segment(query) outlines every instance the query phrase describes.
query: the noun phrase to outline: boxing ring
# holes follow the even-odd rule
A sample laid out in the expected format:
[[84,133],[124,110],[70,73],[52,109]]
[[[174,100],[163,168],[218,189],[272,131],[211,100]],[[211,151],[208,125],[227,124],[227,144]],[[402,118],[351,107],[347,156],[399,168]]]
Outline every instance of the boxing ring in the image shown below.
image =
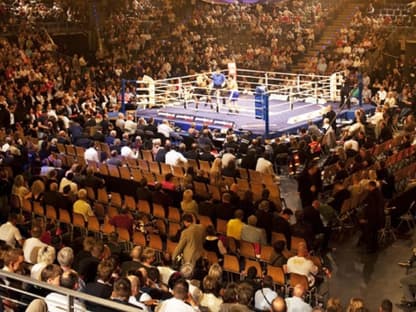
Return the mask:
[[[158,122],[166,118],[179,127],[185,130],[194,122],[199,129],[203,125],[207,125],[212,128],[232,128],[237,131],[244,131],[249,130],[255,134],[270,137],[277,136],[287,133],[293,133],[306,126],[309,120],[315,121],[321,121],[326,106],[331,104],[339,117],[348,119],[352,112],[339,110],[339,92],[342,81],[341,73],[335,73],[329,76],[309,75],[286,73],[256,71],[252,70],[238,69],[236,80],[238,88],[231,90],[216,90],[209,85],[205,88],[201,88],[197,83],[201,76],[211,77],[213,73],[210,72],[161,80],[155,80],[145,76],[143,80],[137,81],[122,80],[122,111],[134,112],[136,117],[153,118]],[[129,96],[129,103],[125,101],[125,91],[131,89],[134,96]],[[221,72],[227,77],[231,76],[227,69]]]

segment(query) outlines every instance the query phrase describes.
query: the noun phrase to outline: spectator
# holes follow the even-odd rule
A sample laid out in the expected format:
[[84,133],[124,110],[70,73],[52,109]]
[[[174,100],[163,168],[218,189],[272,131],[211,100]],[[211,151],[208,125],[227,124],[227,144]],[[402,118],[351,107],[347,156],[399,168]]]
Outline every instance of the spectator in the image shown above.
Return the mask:
[[285,299],[287,307],[287,311],[290,312],[302,311],[305,312],[311,312],[313,308],[302,299],[304,295],[305,291],[304,287],[302,285],[298,284],[294,286],[293,295],[293,296]]
[[94,216],[94,213],[90,205],[87,201],[87,191],[84,189],[80,189],[78,192],[78,200],[74,202],[73,207],[73,213],[82,215],[86,223],[87,221],[88,223],[88,217],[90,216]]
[[263,279],[262,288],[256,291],[254,297],[254,305],[256,310],[263,311],[270,310],[271,308],[271,304],[270,304],[278,295],[273,289],[273,281],[271,277],[267,275],[263,277]]
[[183,253],[183,259],[184,263],[189,263],[195,265],[196,261],[202,256],[203,250],[203,244],[205,237],[205,229],[201,224],[196,224],[192,215],[188,214],[184,214],[182,218],[185,229],[181,234],[179,242],[174,251],[172,257],[174,260],[179,254]]
[[0,239],[2,240],[8,245],[12,247],[16,247],[16,243],[21,246],[23,246],[24,239],[23,238],[19,230],[16,226],[18,220],[18,216],[16,214],[12,213],[10,215],[9,213],[8,221],[0,226]]

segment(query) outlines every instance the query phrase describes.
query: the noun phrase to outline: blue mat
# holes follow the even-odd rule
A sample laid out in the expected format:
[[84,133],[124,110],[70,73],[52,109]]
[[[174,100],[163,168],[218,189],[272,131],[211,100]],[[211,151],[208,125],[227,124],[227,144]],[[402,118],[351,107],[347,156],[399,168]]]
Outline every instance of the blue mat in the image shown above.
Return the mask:
[[[230,113],[227,106],[220,105],[219,113],[210,109],[210,106],[200,102],[198,111],[195,108],[195,103],[191,101],[185,105],[184,104],[160,108],[144,109],[138,109],[135,116],[147,118],[152,117],[158,122],[164,119],[174,122],[176,126],[186,130],[193,121],[197,124],[197,128],[201,128],[203,124],[208,124],[210,128],[227,128],[232,127],[237,131],[242,131],[249,130],[258,135],[265,135],[265,121],[255,118],[254,105],[254,97],[250,95],[244,95],[239,97],[238,104],[239,113]],[[273,137],[288,133],[296,133],[300,128],[307,127],[307,123],[310,118],[302,118],[298,116],[312,114],[317,117],[311,118],[314,122],[321,122],[322,118],[318,113],[326,106],[331,104],[340,119],[352,120],[354,117],[354,111],[359,108],[356,106],[350,109],[340,110],[339,103],[316,104],[309,104],[302,101],[293,102],[293,110],[290,110],[290,106],[288,102],[274,99],[269,101],[269,126],[270,132],[269,136]],[[374,107],[370,105],[364,105],[363,108],[367,114],[374,112]],[[289,123],[289,121],[292,118],[300,121]]]

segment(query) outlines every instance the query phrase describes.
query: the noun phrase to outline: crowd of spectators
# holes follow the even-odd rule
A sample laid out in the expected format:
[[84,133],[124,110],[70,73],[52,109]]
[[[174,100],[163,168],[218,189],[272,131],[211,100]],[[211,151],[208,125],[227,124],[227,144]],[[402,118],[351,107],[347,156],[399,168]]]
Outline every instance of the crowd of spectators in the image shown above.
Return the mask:
[[[174,10],[180,5],[169,2],[163,7],[149,9],[137,16],[130,6],[124,11],[114,13],[106,22],[103,33],[106,40],[107,55],[115,61],[127,64],[139,59],[144,72],[154,78],[175,77],[213,68],[217,65],[222,68],[231,60],[236,61],[241,68],[287,71],[295,59],[301,56],[320,34],[328,19],[332,18],[340,4],[323,7],[319,1],[308,2],[300,1],[272,2],[250,6],[230,5],[214,5],[198,1],[192,7],[183,6],[186,15]],[[148,23],[151,23],[151,34],[149,30]]]
[[[21,31],[16,41],[2,39],[0,43],[0,116],[1,138],[0,203],[0,239],[4,241],[1,257],[6,271],[19,272],[24,261],[26,273],[45,282],[136,305],[146,310],[158,306],[159,311],[186,310],[200,306],[213,311],[248,311],[251,306],[263,311],[273,306],[272,311],[295,311],[299,306],[306,311],[313,310],[302,298],[306,290],[303,285],[295,285],[292,298],[282,300],[282,293],[275,293],[268,275],[260,282],[253,267],[244,268],[244,277],[241,283],[228,282],[219,264],[208,265],[199,257],[205,249],[215,252],[220,260],[231,249],[212,227],[205,229],[196,221],[203,216],[211,218],[214,225],[219,218],[227,222],[227,236],[247,241],[258,246],[272,243],[272,233],[277,231],[285,236],[287,249],[297,249],[297,254],[286,257],[284,241],[280,240],[273,245],[274,252],[269,261],[279,267],[286,265],[286,271],[306,275],[311,286],[318,282],[313,277],[319,270],[309,258],[309,250],[323,254],[328,251],[331,234],[331,223],[341,211],[344,201],[355,196],[356,187],[368,189],[367,204],[361,217],[365,245],[370,253],[378,249],[374,234],[382,225],[379,202],[392,197],[392,175],[382,160],[372,157],[371,150],[377,144],[387,142],[399,134],[402,139],[393,150],[385,151],[386,156],[410,147],[414,143],[415,124],[415,85],[401,60],[389,68],[377,67],[375,71],[363,76],[363,90],[371,89],[374,93],[364,97],[364,101],[378,95],[379,101],[369,100],[378,107],[376,114],[368,120],[362,110],[358,109],[353,125],[347,129],[338,129],[330,106],[323,119],[323,127],[312,123],[297,136],[278,138],[266,142],[247,133],[238,135],[228,128],[224,143],[219,145],[209,127],[191,127],[185,137],[178,136],[174,128],[166,121],[156,126],[155,121],[141,118],[136,122],[131,116],[120,113],[115,123],[109,120],[107,113],[118,109],[118,79],[126,74],[137,77],[144,73],[157,77],[189,73],[189,63],[209,67],[214,58],[221,66],[226,57],[223,43],[190,44],[206,39],[196,33],[196,29],[205,28],[207,33],[215,33],[219,21],[238,27],[234,20],[243,19],[249,31],[258,32],[260,48],[253,46],[238,58],[238,51],[233,51],[235,59],[250,68],[272,67],[272,57],[257,65],[258,55],[279,55],[266,50],[276,42],[297,42],[281,36],[290,34],[284,30],[291,25],[293,38],[305,44],[307,32],[325,19],[316,13],[328,14],[317,3],[305,8],[301,2],[290,2],[286,8],[256,6],[247,8],[221,7],[199,4],[192,8],[193,20],[186,21],[189,28],[173,27],[171,43],[163,43],[168,49],[158,49],[163,44],[154,39],[137,41],[134,27],[128,36],[117,36],[127,32],[121,15],[114,15],[110,20],[113,24],[109,31],[113,55],[123,55],[126,50],[115,50],[131,41],[140,45],[129,50],[144,55],[142,62],[130,64],[128,54],[121,65],[110,58],[97,65],[89,65],[83,56],[74,55],[71,60],[56,57],[49,40],[41,31]],[[87,188],[100,189],[106,186],[105,177],[94,173],[86,164],[103,162],[117,166],[126,166],[129,159],[139,159],[144,150],[151,150],[156,161],[173,166],[184,166],[190,160],[212,162],[210,170],[194,172],[189,168],[180,186],[174,183],[172,174],[167,174],[164,182],[154,185],[143,179],[139,185],[134,199],[167,206],[174,205],[182,212],[183,227],[173,240],[179,241],[172,258],[158,256],[152,249],[135,246],[128,257],[117,243],[117,233],[112,233],[106,242],[89,237],[71,240],[65,228],[26,216],[26,221],[13,213],[26,202],[63,208],[71,215],[79,214],[86,220],[99,213],[87,194]],[[298,175],[301,208],[295,212],[270,197],[272,190],[264,189],[259,200],[253,201],[253,192],[247,191],[240,197],[237,182],[226,187],[222,182],[224,177],[241,178],[239,168],[254,170],[273,177],[273,187],[278,188],[279,175],[287,170]],[[122,207],[117,215],[102,221],[127,229],[130,233],[143,226],[136,215]],[[85,148],[84,159],[66,168],[59,157],[58,144],[73,145]],[[220,201],[203,200],[195,196],[194,181],[218,185],[222,191]],[[326,201],[320,197],[328,185],[321,180],[321,172],[330,166],[335,167],[330,186],[333,197]],[[45,295],[49,311],[56,311],[67,300],[54,293],[46,293],[36,290]],[[347,177],[368,169],[366,181],[353,181],[352,187],[345,187]],[[262,32],[263,23],[279,17],[279,25]],[[356,311],[364,306],[362,300],[354,299],[348,311]],[[171,26],[178,22],[172,10],[163,16]],[[141,8],[157,21],[163,11]],[[303,238],[305,243],[291,247],[292,236]],[[344,30],[345,39],[356,36],[354,28]],[[182,253],[184,264],[178,268],[173,264]],[[332,300],[327,305],[339,311],[339,302]],[[86,303],[75,301],[76,310],[83,310]],[[98,142],[108,144],[108,149],[97,150]],[[312,18],[319,16],[309,24],[296,17]],[[358,12],[355,21],[368,25]],[[318,156],[325,162],[323,168],[313,159]],[[382,311],[391,311],[386,300]],[[291,55],[298,48],[294,46],[285,55]],[[4,305],[14,308],[13,302],[3,301]],[[383,90],[393,96],[383,98]],[[289,223],[294,213],[297,221]],[[127,42],[115,41],[117,37]],[[200,283],[190,283],[193,278]]]
[[76,11],[73,6],[67,6],[57,1],[49,1],[49,2],[34,0],[30,1],[20,0],[5,0],[0,2],[0,24],[2,31],[6,33],[10,30],[14,31],[20,24],[28,24],[33,25],[46,22],[57,22],[61,23],[65,21],[69,23],[76,23],[81,21],[85,22],[85,16],[82,16],[79,11]]

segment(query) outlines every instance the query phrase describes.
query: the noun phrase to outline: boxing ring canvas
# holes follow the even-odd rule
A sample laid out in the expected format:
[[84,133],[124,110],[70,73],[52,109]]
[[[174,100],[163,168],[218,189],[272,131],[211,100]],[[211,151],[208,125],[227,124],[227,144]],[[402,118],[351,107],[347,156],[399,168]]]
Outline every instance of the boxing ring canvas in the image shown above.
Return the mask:
[[[185,131],[194,122],[199,129],[204,125],[218,129],[232,128],[237,132],[250,130],[253,134],[268,137],[274,137],[289,133],[296,133],[301,127],[307,127],[308,121],[321,122],[323,114],[327,105],[332,105],[338,119],[350,120],[354,118],[354,109],[339,109],[339,92],[342,81],[340,76],[337,72],[330,76],[303,75],[299,74],[252,71],[239,69],[236,78],[238,85],[237,96],[230,96],[231,92],[226,87],[221,91],[216,91],[207,86],[208,91],[201,94],[201,88],[197,87],[198,75],[172,78],[164,80],[154,81],[148,77],[140,81],[135,81],[136,90],[134,107],[136,117],[153,118],[158,122],[166,118]],[[255,110],[255,102],[258,97],[259,86],[263,89],[268,102],[263,115]],[[374,110],[373,106],[367,105],[362,108],[368,113]],[[266,127],[264,118],[267,113],[268,127]],[[213,73],[203,73],[206,77],[210,77]],[[228,72],[222,71],[227,76]]]

